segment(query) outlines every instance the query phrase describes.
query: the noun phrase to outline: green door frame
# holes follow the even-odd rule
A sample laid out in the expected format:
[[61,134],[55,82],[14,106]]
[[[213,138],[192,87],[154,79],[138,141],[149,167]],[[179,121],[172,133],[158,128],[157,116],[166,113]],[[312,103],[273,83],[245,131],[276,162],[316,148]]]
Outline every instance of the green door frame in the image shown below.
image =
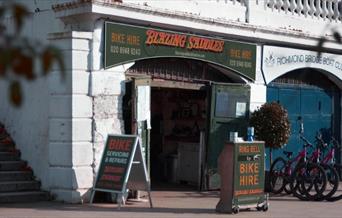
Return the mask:
[[220,180],[217,167],[217,160],[219,155],[222,150],[224,143],[228,140],[229,132],[238,132],[240,137],[245,137],[247,130],[249,114],[250,96],[250,86],[243,84],[217,83],[210,83],[210,95],[209,106],[210,116],[208,121],[206,163],[205,177],[207,181],[205,181],[206,189],[216,189],[220,187]]

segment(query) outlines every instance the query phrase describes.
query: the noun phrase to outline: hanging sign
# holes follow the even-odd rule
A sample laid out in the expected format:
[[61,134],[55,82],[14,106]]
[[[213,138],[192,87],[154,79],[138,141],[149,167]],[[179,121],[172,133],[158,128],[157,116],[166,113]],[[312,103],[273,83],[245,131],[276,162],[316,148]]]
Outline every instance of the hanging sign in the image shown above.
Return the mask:
[[236,71],[246,77],[251,79],[255,79],[256,60],[256,45],[225,40],[220,38],[213,38],[190,34],[159,29],[140,27],[109,22],[105,22],[105,44],[104,67],[107,68],[121,64],[143,59],[163,57],[178,57],[202,60],[208,62],[214,63]]
[[147,173],[145,162],[143,156],[140,142],[138,136],[132,135],[108,135],[97,175],[97,178],[93,190],[91,198],[91,204],[96,190],[99,191],[115,193],[119,194],[119,209],[123,201],[123,197],[127,190],[127,189],[147,191],[149,195],[150,205],[152,208],[152,203],[150,193],[150,180]]

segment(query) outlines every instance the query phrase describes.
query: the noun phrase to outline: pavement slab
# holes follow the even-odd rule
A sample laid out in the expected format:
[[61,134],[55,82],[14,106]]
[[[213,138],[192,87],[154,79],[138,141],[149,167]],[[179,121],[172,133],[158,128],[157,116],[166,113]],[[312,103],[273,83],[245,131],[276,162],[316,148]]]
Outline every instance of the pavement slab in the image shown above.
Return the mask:
[[119,211],[116,204],[103,203],[85,204],[71,204],[55,202],[44,202],[20,204],[0,204],[0,218],[108,218],[177,218],[196,218],[213,217],[260,218],[342,218],[342,200],[334,202],[305,202],[289,196],[271,196],[269,210],[266,212],[258,211],[254,209],[247,211],[241,211],[237,214],[220,214],[215,212],[215,207],[219,200],[219,192],[215,191],[211,192],[181,191],[153,191],[151,194],[154,208],[150,208],[147,200],[138,201],[128,201]]

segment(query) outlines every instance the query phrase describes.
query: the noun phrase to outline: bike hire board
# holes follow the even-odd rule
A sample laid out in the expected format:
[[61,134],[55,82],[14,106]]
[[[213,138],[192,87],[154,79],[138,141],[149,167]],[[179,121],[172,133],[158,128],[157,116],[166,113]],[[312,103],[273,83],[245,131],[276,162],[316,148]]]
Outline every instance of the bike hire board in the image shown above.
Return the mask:
[[95,191],[100,191],[113,193],[117,193],[119,197],[119,210],[124,200],[124,194],[128,191],[126,189],[147,191],[151,208],[153,207],[152,204],[150,192],[150,180],[148,176],[140,142],[139,137],[135,135],[108,135],[96,179],[93,189],[90,203],[93,202]]

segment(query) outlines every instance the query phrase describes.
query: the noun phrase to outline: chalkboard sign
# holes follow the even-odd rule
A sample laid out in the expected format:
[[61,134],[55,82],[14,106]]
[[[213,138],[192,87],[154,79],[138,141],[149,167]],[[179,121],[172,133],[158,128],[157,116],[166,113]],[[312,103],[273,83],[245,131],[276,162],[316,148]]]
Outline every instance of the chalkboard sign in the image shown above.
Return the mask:
[[95,191],[99,191],[110,192],[119,194],[119,209],[124,201],[122,198],[127,190],[128,189],[148,191],[151,208],[152,204],[150,194],[150,181],[148,176],[144,159],[142,153],[141,145],[138,136],[132,135],[108,135],[99,168],[91,199],[91,203],[92,203]]

